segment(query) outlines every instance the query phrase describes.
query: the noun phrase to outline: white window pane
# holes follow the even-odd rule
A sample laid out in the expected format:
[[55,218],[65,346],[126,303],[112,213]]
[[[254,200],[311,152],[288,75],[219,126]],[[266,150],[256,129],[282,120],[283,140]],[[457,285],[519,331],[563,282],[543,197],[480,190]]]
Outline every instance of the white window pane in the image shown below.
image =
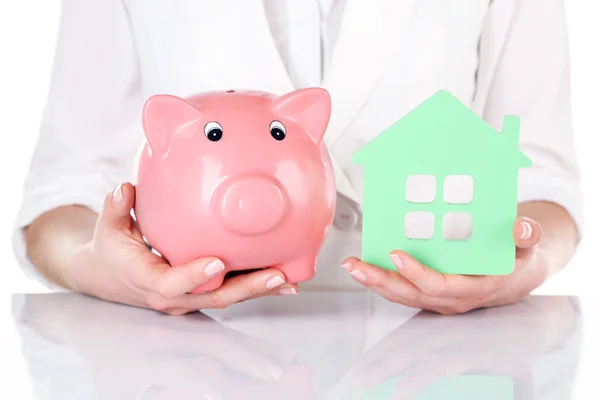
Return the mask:
[[434,235],[435,218],[433,213],[419,211],[417,212],[408,212],[405,216],[405,236],[410,239],[431,239]]
[[442,234],[445,239],[450,240],[466,240],[470,238],[472,231],[472,216],[470,213],[462,212],[452,212],[450,213],[446,213],[443,218],[443,223]]
[[406,180],[406,200],[413,203],[428,203],[433,202],[436,196],[436,178],[431,175],[409,175]]
[[468,175],[452,175],[446,177],[444,181],[444,202],[451,204],[469,204],[473,198],[473,178]]

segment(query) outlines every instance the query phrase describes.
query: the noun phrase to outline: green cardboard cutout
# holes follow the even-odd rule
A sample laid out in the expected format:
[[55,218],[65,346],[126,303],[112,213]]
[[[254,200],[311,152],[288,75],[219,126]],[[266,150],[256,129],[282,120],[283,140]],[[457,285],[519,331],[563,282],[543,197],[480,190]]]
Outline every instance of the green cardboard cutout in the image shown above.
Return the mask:
[[[439,91],[355,153],[352,162],[364,165],[364,181],[362,255],[363,261],[391,270],[396,270],[388,255],[392,250],[402,250],[410,254],[421,263],[442,273],[474,275],[507,275],[515,269],[515,245],[512,232],[517,213],[517,190],[518,168],[531,167],[531,161],[519,148],[519,118],[511,115],[504,118],[502,132],[498,132],[447,91]],[[430,189],[431,196],[418,198],[407,196],[406,185],[417,178]],[[471,225],[470,234],[458,238],[444,234],[444,223]],[[452,198],[452,187],[457,181],[471,188],[472,196],[469,200]],[[410,234],[404,229],[415,222],[422,225],[430,225],[432,234],[428,236]]]

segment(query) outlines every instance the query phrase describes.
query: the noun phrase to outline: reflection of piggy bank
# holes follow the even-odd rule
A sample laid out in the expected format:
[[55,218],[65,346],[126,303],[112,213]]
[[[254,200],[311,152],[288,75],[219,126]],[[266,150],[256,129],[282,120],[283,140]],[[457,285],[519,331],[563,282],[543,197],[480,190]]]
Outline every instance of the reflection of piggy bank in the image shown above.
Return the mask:
[[[330,96],[323,88],[299,89],[279,97],[268,93],[228,91],[204,93],[184,99],[168,95],[155,95],[145,102],[142,119],[147,141],[140,154],[137,174],[135,215],[142,233],[150,244],[174,266],[180,265],[205,256],[216,256],[224,261],[227,271],[271,267],[279,268],[291,284],[309,280],[314,276],[316,258],[332,221],[335,204],[335,186],[332,165],[325,145],[322,141],[330,116]],[[192,291],[198,293],[214,289],[222,284],[223,274]]]

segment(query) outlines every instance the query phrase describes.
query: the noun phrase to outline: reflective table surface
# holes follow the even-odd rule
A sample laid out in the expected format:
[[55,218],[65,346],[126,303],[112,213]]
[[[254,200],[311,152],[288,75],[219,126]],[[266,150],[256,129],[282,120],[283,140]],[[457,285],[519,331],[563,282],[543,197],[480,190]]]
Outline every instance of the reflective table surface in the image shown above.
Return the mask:
[[0,365],[4,382],[0,386],[0,399],[111,399],[244,399],[410,399],[427,400],[600,399],[596,376],[600,375],[597,330],[600,319],[591,304],[600,304],[594,299],[585,300],[588,307],[582,307],[583,298],[555,296],[532,296],[516,305],[480,310],[457,316],[442,316],[392,304],[369,292],[304,292],[297,296],[271,297],[237,304],[224,310],[214,310],[180,317],[163,315],[157,312],[108,303],[73,293],[14,295],[5,300],[7,321],[1,321],[5,333],[0,345]]

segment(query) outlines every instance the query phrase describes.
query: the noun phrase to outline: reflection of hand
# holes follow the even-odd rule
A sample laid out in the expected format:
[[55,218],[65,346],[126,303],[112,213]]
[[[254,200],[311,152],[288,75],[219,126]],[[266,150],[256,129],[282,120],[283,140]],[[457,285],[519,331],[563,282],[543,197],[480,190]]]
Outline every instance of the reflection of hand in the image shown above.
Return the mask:
[[[168,318],[153,312],[96,301],[90,298],[70,295],[57,295],[57,304],[52,305],[53,312],[43,312],[43,319],[28,317],[36,331],[43,335],[65,343],[92,366],[98,383],[98,390],[102,390],[102,382],[106,382],[106,387],[114,387],[116,382],[122,382],[126,393],[138,393],[144,390],[149,398],[181,399],[194,398],[218,398],[228,391],[244,388],[250,392],[273,390],[273,385],[288,389],[305,386],[308,378],[305,369],[294,361],[295,352],[291,349],[254,338],[224,327],[203,314],[196,313],[176,318]],[[50,305],[44,304],[44,310],[48,310]],[[28,304],[31,310],[36,304]]]
[[390,255],[398,271],[386,270],[361,261],[354,257],[347,259],[342,265],[356,280],[389,300],[409,306],[446,314],[464,313],[477,308],[513,303],[522,299],[540,284],[545,278],[543,268],[534,268],[534,264],[544,262],[543,257],[538,256],[537,245],[542,235],[542,229],[540,224],[528,218],[519,217],[515,223],[513,233],[517,249],[515,269],[512,274],[505,276],[474,276],[442,274],[421,264],[405,252],[395,251]]
[[411,399],[427,386],[440,378],[470,373],[513,377],[520,395],[531,393],[533,386],[531,371],[533,362],[550,348],[563,341],[574,325],[577,313],[571,299],[560,297],[531,297],[518,304],[499,308],[479,310],[469,314],[451,317],[422,312],[387,336],[362,356],[349,370],[342,380],[350,385],[362,389],[371,388],[393,378],[404,375],[395,386],[391,399]]
[[183,314],[201,309],[221,308],[240,301],[265,295],[277,294],[284,288],[297,292],[298,286],[289,284],[284,286],[285,276],[279,270],[270,268],[228,279],[220,288],[205,294],[190,294],[188,293],[218,275],[224,273],[224,266],[221,260],[211,257],[204,258],[173,268],[162,258],[151,252],[145,244],[130,215],[134,203],[135,189],[131,184],[123,184],[111,195],[107,196],[102,213],[99,217],[92,240],[76,252],[69,279],[74,289],[106,300],[158,310],[170,314]]

